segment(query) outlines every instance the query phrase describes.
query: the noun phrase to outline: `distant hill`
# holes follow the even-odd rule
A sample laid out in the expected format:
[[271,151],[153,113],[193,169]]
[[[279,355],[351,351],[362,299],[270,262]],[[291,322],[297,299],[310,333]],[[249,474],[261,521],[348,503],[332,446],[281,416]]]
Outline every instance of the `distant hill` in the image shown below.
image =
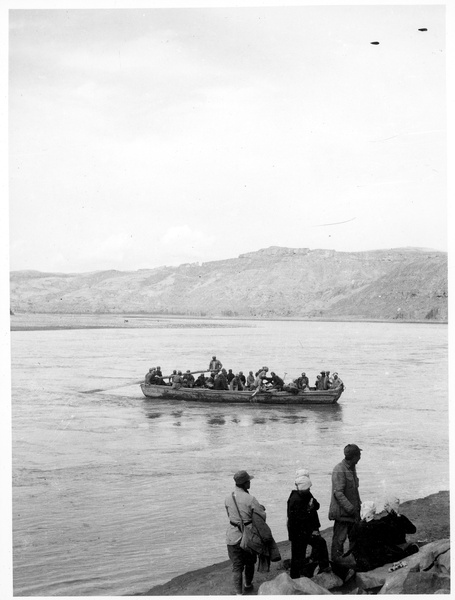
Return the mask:
[[271,247],[226,260],[138,270],[133,272],[109,271],[71,274],[30,271],[15,271],[10,274],[11,294],[10,304],[12,312],[59,313],[152,313],[206,316],[291,317],[322,319],[448,321],[448,305],[447,253],[427,249],[407,248],[361,252],[347,252]]

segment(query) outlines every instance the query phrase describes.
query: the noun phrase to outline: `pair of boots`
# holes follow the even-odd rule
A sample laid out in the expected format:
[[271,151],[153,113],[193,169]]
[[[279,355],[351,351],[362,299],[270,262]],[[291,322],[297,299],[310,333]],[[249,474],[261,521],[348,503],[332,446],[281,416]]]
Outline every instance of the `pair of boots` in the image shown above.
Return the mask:
[[245,586],[243,587],[243,572],[233,572],[233,579],[234,587],[236,595],[243,595],[244,590],[246,592],[252,591],[254,586],[252,582],[254,573],[254,566],[252,570],[245,566]]

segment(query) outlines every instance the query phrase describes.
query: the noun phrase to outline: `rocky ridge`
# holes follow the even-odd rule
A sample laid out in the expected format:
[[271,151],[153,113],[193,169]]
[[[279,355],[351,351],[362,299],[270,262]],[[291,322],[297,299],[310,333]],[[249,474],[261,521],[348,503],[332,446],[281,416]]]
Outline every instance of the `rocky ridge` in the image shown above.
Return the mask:
[[290,595],[326,595],[334,593],[348,593],[352,595],[365,594],[450,594],[450,539],[442,539],[425,545],[420,548],[419,552],[401,561],[402,567],[390,572],[392,565],[388,564],[367,572],[358,572],[350,582],[348,588],[339,577],[331,573],[321,573],[311,578],[303,577],[292,580],[287,572],[283,572],[271,580],[261,584],[258,590],[258,595],[271,595],[275,596]]
[[112,270],[108,271],[74,274],[21,271],[12,272],[10,278],[10,303],[12,312],[59,313],[145,313],[205,316],[325,319],[433,321],[447,322],[448,306],[447,253],[413,248],[356,252],[348,252],[270,247],[232,259],[126,272]]

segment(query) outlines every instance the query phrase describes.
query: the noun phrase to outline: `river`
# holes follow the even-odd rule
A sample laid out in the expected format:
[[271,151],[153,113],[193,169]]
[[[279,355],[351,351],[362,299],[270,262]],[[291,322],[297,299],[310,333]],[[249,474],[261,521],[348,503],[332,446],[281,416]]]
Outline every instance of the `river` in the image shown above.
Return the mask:
[[[342,448],[348,443],[356,443],[364,450],[358,468],[362,499],[380,499],[386,492],[394,492],[404,501],[449,488],[449,459],[447,326],[437,324],[195,320],[187,319],[135,320],[132,327],[17,331],[11,333],[12,360],[13,528],[14,595],[21,596],[129,595],[145,591],[177,575],[227,559],[224,535],[227,523],[223,499],[233,488],[233,472],[245,468],[255,476],[250,490],[267,509],[268,520],[277,541],[286,539],[286,503],[297,467],[309,468],[323,528],[327,526],[331,468],[342,459]],[[138,385],[125,385],[144,376],[150,366],[160,365],[167,374],[174,369],[205,369],[213,353],[232,370],[255,371],[265,364],[288,380],[305,370],[312,383],[320,370],[338,371],[347,388],[336,406],[263,408],[259,405],[192,405],[175,401],[160,402],[144,398]],[[84,393],[97,388],[107,391]]]

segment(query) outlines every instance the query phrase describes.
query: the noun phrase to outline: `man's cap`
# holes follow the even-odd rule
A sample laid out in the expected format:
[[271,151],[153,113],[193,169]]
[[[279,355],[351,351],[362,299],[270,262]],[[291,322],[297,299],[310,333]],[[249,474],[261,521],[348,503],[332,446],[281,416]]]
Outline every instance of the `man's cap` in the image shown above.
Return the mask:
[[212,359],[216,359],[216,356],[214,355],[213,354]]
[[243,470],[239,470],[241,471],[236,472],[233,478],[234,478],[235,482],[237,485],[241,485],[254,478],[254,476],[250,476],[247,471]]
[[321,371],[321,375],[325,375],[327,373],[325,371]]
[[349,459],[352,458],[357,455],[360,455],[362,449],[360,448],[355,444],[347,444],[344,449],[344,453],[345,457]]

